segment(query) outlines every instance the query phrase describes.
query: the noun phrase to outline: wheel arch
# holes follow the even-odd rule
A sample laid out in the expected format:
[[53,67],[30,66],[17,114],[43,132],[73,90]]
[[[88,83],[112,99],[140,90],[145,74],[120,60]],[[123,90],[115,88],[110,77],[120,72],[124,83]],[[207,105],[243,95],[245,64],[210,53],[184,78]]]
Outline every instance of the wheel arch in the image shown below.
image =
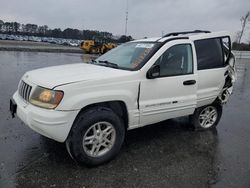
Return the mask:
[[99,107],[109,108],[110,109],[121,118],[124,122],[125,129],[127,130],[128,128],[129,117],[128,116],[128,110],[125,102],[120,100],[113,100],[115,101],[110,101],[100,102],[89,104],[81,109],[77,115],[75,119],[76,120],[78,118],[79,114],[83,113],[92,108]]

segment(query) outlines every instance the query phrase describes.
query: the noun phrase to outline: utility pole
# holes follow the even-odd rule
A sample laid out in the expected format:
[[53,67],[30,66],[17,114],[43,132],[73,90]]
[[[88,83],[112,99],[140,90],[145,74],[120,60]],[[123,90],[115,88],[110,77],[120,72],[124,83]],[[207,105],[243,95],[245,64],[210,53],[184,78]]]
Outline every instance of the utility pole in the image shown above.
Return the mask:
[[125,25],[125,36],[127,36],[127,29],[128,15],[128,0],[126,0],[126,15],[125,22],[126,20]]
[[162,38],[164,35],[164,31],[162,29],[161,35],[162,33]]

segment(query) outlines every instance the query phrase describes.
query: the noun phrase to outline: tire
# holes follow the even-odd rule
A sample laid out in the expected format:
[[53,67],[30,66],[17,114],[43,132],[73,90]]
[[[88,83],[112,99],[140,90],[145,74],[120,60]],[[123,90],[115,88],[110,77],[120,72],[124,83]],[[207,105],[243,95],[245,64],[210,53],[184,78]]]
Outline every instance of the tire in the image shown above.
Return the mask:
[[108,50],[106,47],[102,50],[102,54],[105,54]]
[[125,134],[125,129],[123,121],[112,110],[108,108],[100,107],[93,107],[84,112],[84,111],[79,114],[73,125],[69,135],[66,141],[66,147],[71,157],[79,163],[88,166],[96,166],[107,162],[113,159],[119,152],[124,140]]
[[222,113],[222,105],[218,102],[217,102],[212,103],[212,104],[200,107],[195,110],[194,114],[190,116],[190,122],[192,126],[193,126],[195,130],[206,130],[215,128],[220,120]]

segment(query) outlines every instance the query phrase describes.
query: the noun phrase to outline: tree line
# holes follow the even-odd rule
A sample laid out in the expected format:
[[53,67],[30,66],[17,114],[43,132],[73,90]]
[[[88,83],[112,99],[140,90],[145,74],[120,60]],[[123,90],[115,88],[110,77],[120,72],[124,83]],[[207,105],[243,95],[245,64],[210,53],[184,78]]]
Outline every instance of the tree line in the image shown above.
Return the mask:
[[118,37],[109,32],[93,30],[81,30],[77,29],[69,28],[63,30],[59,28],[51,29],[46,25],[38,26],[40,25],[34,24],[23,24],[16,22],[5,22],[1,20],[0,21],[0,33],[6,34],[23,35],[31,36],[46,37],[62,38],[69,39],[87,40],[91,40],[100,41],[121,43],[133,40],[132,36],[127,36],[123,35]]

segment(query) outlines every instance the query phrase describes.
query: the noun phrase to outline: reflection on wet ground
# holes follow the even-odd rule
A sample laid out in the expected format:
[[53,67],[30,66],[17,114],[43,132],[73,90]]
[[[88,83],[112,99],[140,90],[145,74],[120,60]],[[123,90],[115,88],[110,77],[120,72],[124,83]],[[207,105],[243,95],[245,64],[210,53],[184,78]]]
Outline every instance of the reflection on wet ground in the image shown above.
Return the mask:
[[105,165],[95,168],[88,168],[77,165],[67,154],[64,144],[58,143],[41,136],[25,126],[17,118],[11,119],[8,111],[9,99],[16,89],[19,80],[25,71],[37,68],[70,63],[80,63],[90,61],[92,57],[80,54],[15,52],[0,52],[0,159],[0,187],[248,187],[250,183],[249,175],[250,171],[250,142],[249,138],[250,130],[249,126],[250,82],[249,73],[250,63],[248,59],[242,59],[237,63],[238,81],[230,101],[224,108],[223,116],[217,130],[202,132],[195,132],[190,128],[186,117],[167,121],[128,132],[122,151],[116,159]]

